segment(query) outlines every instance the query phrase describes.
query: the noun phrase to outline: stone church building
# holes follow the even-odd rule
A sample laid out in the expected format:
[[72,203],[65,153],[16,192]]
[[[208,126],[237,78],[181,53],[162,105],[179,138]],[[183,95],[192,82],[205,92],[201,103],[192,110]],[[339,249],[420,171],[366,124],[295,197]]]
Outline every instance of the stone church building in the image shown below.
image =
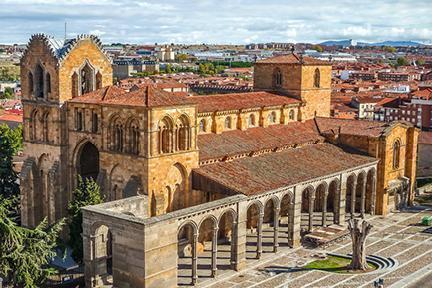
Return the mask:
[[24,114],[24,138],[26,159],[20,176],[23,225],[33,227],[46,216],[51,223],[67,215],[66,209],[79,175],[97,180],[107,203],[84,209],[83,231],[86,287],[98,287],[110,282],[116,287],[177,287],[180,259],[190,258],[191,283],[196,284],[199,255],[206,250],[211,252],[210,276],[215,276],[219,268],[218,247],[223,244],[228,245],[230,269],[241,270],[246,264],[247,235],[253,232],[256,237],[254,248],[258,259],[262,253],[263,226],[273,230],[273,249],[276,253],[283,235],[283,244],[294,248],[301,244],[300,234],[311,232],[318,228],[344,225],[346,217],[364,217],[368,214],[385,214],[412,201],[415,176],[418,130],[405,122],[386,123],[329,118],[331,90],[331,64],[293,53],[260,61],[254,65],[254,92],[221,95],[183,96],[162,90],[150,84],[125,90],[113,85],[111,61],[104,52],[98,39],[93,36],[81,35],[74,39],[58,41],[41,33],[32,37],[21,61],[21,72]]

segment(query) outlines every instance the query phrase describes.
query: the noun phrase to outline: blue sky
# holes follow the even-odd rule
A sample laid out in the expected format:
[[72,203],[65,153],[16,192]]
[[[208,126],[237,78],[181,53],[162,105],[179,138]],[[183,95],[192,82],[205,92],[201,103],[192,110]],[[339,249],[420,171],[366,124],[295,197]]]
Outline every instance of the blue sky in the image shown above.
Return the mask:
[[152,43],[230,43],[243,44],[253,42],[311,42],[315,43],[327,40],[352,38],[359,41],[410,40],[432,43],[432,0],[312,0],[147,0],[141,1],[133,0],[0,0],[0,43],[26,43],[31,34],[44,32],[58,37],[63,37],[64,21],[68,22],[68,37],[83,33],[91,33],[100,36],[103,42]]

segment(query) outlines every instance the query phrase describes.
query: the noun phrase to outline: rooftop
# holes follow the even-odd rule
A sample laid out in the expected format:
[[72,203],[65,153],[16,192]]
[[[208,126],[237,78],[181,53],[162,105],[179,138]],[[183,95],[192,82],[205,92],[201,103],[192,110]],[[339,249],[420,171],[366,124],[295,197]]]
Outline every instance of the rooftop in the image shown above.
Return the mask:
[[178,96],[160,89],[155,88],[154,85],[147,85],[133,91],[127,92],[116,86],[108,86],[75,98],[69,102],[76,103],[103,104],[110,104],[131,106],[150,107],[158,107],[178,105],[193,104],[187,97]]
[[314,58],[306,56],[298,55],[294,53],[290,53],[292,54],[283,55],[272,57],[257,61],[257,63],[272,64],[295,64],[314,65],[327,65],[331,66],[331,63]]
[[299,104],[302,102],[296,99],[268,92],[246,92],[244,93],[218,94],[214,95],[192,96],[188,98],[193,102],[198,104],[198,112],[209,112],[233,110],[245,109],[258,107],[271,106],[280,106],[290,104]]
[[264,154],[257,157],[248,157],[242,158],[229,162],[220,162],[210,165],[206,165],[194,170],[195,175],[209,179],[222,185],[233,191],[247,195],[253,195],[262,193],[283,187],[293,185],[298,183],[341,172],[348,169],[372,163],[377,162],[377,159],[362,155],[344,151],[343,149],[331,144],[322,143],[318,144],[305,145],[299,148],[288,149],[280,152]]
[[267,149],[272,149],[281,148],[288,145],[302,144],[312,142],[323,141],[324,138],[319,135],[313,120],[309,120],[304,123],[298,122],[293,122],[286,125],[279,124],[270,126],[266,128],[260,127],[250,128],[244,131],[238,130],[229,131],[218,134],[213,133],[198,135],[198,144],[200,151],[200,161],[215,159],[259,151]]

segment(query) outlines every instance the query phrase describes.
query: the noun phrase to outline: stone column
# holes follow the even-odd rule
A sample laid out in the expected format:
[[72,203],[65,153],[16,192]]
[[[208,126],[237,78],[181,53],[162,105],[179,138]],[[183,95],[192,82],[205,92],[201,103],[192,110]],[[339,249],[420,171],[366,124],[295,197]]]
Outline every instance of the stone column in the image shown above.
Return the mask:
[[327,185],[324,192],[323,206],[322,209],[322,225],[323,227],[327,227],[327,203],[329,191],[329,187]]
[[197,272],[197,250],[198,236],[198,232],[196,231],[194,231],[192,242],[192,283],[194,286],[197,282],[198,277]]
[[262,250],[262,234],[263,218],[264,214],[263,211],[260,211],[257,226],[257,259],[259,259],[261,258]]
[[315,196],[313,192],[309,191],[309,221],[308,230],[309,232],[312,231],[313,227],[313,214],[314,208]]
[[346,177],[342,176],[340,178],[340,183],[339,183],[337,199],[338,199],[337,218],[336,224],[343,225],[345,221],[346,209],[346,201],[347,181]]
[[273,249],[274,253],[276,253],[278,249],[279,243],[278,244],[279,230],[279,220],[280,208],[278,207],[274,209],[274,222],[273,226],[274,232],[274,241]]
[[236,218],[233,222],[233,231],[232,240],[233,242],[231,248],[231,268],[236,271],[242,270],[246,265],[246,241],[247,243],[246,235],[247,205],[247,201],[242,201],[237,204],[237,212],[238,214]]
[[218,229],[217,227],[213,229],[212,247],[212,272],[211,276],[214,277],[216,276],[217,268],[217,243],[218,233]]
[[351,209],[350,214],[351,212],[351,218],[353,218],[355,213],[355,207],[357,187],[357,176],[355,176],[353,182],[352,181],[351,198],[350,200],[351,204]]
[[364,218],[365,211],[366,189],[367,180],[367,176],[364,176],[361,188],[361,197],[360,210],[361,218]]
[[291,235],[291,239],[289,243],[290,247],[292,248],[296,248],[300,246],[301,244],[301,237],[300,233],[301,229],[301,205],[302,197],[301,193],[302,191],[299,187],[295,187],[294,193],[294,197],[292,205],[291,216],[292,221],[291,222],[292,231]]
[[371,205],[370,209],[370,213],[373,215],[375,215],[375,211],[376,197],[376,182],[377,184],[376,173],[376,169],[372,177],[372,192],[370,204]]
[[98,283],[97,282],[96,276],[95,247],[95,238],[97,238],[93,235],[83,235],[83,248],[84,264],[85,286],[88,287],[96,287]]

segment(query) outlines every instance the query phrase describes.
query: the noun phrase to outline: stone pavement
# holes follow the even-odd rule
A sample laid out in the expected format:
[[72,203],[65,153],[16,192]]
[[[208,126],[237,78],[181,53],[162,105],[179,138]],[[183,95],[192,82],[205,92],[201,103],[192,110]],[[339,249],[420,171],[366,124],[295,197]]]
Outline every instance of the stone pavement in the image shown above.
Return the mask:
[[[227,269],[219,269],[216,280],[204,274],[206,269],[202,269],[197,287],[215,288],[244,287],[306,287],[310,288],[319,287],[355,288],[360,287],[373,287],[373,282],[380,278],[384,279],[384,287],[406,287],[410,285],[414,287],[432,287],[419,280],[429,274],[419,276],[419,270],[425,273],[431,273],[432,253],[432,234],[424,233],[425,227],[418,224],[423,216],[432,214],[432,209],[424,210],[411,210],[393,213],[386,217],[373,216],[369,220],[374,226],[371,234],[367,240],[367,253],[387,257],[392,257],[399,262],[399,266],[391,270],[376,271],[371,273],[354,275],[350,274],[338,274],[321,271],[297,269],[294,273],[288,269],[299,267],[317,258],[319,253],[329,252],[344,253],[351,252],[351,239],[345,239],[340,242],[332,244],[324,250],[303,248],[291,249],[283,245],[277,254],[271,253],[271,246],[267,246],[261,260],[252,259],[255,255],[251,245],[248,255],[247,268],[241,272],[237,272]],[[204,253],[199,259],[201,268],[207,268],[205,262],[210,257]],[[188,279],[186,270],[182,271],[181,278],[183,285],[187,287]],[[254,241],[253,235],[250,235],[250,241]],[[271,229],[267,233],[271,234]],[[219,257],[224,257],[223,253]],[[415,281],[419,281],[417,286]]]

